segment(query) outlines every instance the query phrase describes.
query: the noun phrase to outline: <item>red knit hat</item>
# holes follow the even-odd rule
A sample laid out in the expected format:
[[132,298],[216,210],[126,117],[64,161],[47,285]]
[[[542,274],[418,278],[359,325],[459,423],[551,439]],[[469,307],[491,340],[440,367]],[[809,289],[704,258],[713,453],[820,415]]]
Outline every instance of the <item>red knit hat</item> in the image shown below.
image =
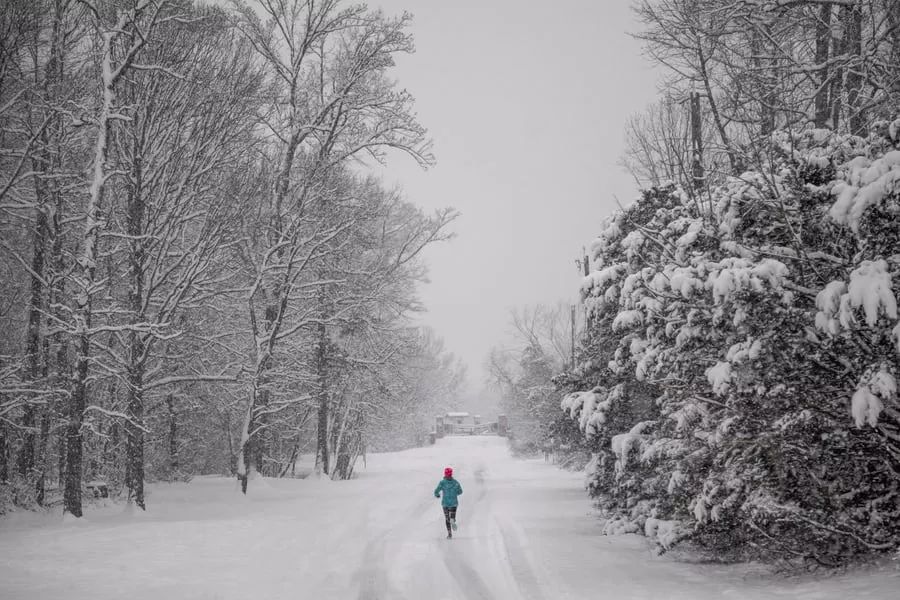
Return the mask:
[[453,473],[453,469],[450,467],[446,467],[444,470],[444,478],[448,478],[452,477]]

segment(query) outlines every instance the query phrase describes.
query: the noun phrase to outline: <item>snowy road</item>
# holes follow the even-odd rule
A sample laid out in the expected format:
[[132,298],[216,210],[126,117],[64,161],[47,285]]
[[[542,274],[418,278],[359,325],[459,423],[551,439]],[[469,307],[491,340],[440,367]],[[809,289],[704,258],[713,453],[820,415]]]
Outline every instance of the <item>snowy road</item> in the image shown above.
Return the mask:
[[[539,461],[520,461],[509,458],[502,439],[486,437],[446,438],[433,447],[373,456],[354,481],[256,481],[248,498],[240,497],[230,479],[200,478],[189,484],[153,486],[149,513],[138,516],[122,514],[120,506],[93,510],[82,524],[17,516],[0,520],[0,598],[139,599],[252,599],[429,600],[685,599],[698,600],[794,598],[805,600],[886,600],[896,597],[900,576],[895,564],[876,571],[830,578],[772,579],[759,570],[683,563],[649,554],[641,537],[602,537],[577,474],[565,473]],[[441,509],[432,492],[445,465],[452,465],[464,488],[459,515],[460,529],[452,540],[445,539]]]

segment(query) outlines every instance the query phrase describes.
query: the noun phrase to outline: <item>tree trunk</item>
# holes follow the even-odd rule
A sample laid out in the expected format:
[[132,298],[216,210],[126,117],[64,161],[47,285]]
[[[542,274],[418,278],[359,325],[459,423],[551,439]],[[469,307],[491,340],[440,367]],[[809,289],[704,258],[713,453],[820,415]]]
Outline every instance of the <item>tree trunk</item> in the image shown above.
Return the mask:
[[[258,389],[253,419],[255,432],[250,440],[251,456],[257,472],[264,475],[271,475],[265,467],[265,458],[271,454],[269,446],[270,436],[266,427],[268,421],[267,410],[270,399],[270,392],[269,387],[271,379],[269,372],[273,365],[273,361],[270,348],[274,347],[274,340],[278,330],[282,313],[281,304],[272,302],[268,304],[264,311],[264,322],[265,334],[272,342],[267,344],[264,356],[261,360],[258,372]],[[285,301],[287,290],[286,284],[279,283],[272,289],[272,298]]]
[[[57,436],[57,478],[58,486],[61,490],[65,483],[67,443],[67,427],[63,427],[59,429]],[[68,404],[64,405],[67,409]]]
[[[260,432],[260,410],[268,401],[268,390],[264,389],[266,373],[269,367],[270,361],[266,351],[259,347],[256,356],[257,364],[255,371],[256,375],[252,384],[250,397],[242,431],[238,461],[238,476],[241,482],[242,492],[246,494],[250,474],[254,468],[259,472],[262,462],[262,450],[259,444]],[[273,331],[268,331],[268,335],[274,335]]]
[[174,408],[174,399],[172,394],[166,395],[166,404],[169,415],[168,450],[169,456],[169,467],[173,480],[180,467],[178,456],[177,433],[177,414]]
[[[128,418],[125,423],[126,443],[126,486],[128,490],[128,501],[133,502],[140,508],[145,510],[144,488],[144,436],[143,419],[144,413],[142,384],[143,374],[143,366],[136,367],[132,365],[129,369],[129,377],[127,413]],[[138,342],[132,346],[132,352],[143,351],[142,343]]]
[[222,415],[221,421],[222,429],[227,441],[228,453],[227,459],[230,471],[228,475],[232,476],[236,475],[237,470],[235,462],[236,457],[235,454],[233,435],[231,428],[231,421],[227,409]]
[[293,477],[295,471],[296,461],[298,457],[300,441],[298,435],[298,438],[292,446],[290,455],[287,461],[282,468],[278,476],[280,478],[284,478],[289,471]]
[[7,482],[9,479],[8,443],[5,428],[0,424],[0,482]]
[[828,124],[830,115],[829,94],[830,90],[829,69],[827,63],[830,57],[832,7],[828,4],[822,4],[819,10],[818,20],[816,24],[816,39],[815,60],[816,64],[821,66],[818,72],[818,87],[815,94],[814,101],[815,110],[814,123],[817,128],[825,128]]
[[334,478],[344,480],[351,479],[355,464],[363,448],[363,420],[361,412],[357,412],[349,426],[350,430],[349,438],[344,441],[337,452],[337,455]]
[[[39,380],[47,381],[49,376],[50,340],[41,334],[41,321],[46,308],[54,303],[54,291],[52,283],[46,290],[60,253],[54,234],[59,224],[59,212],[62,201],[56,180],[45,176],[57,173],[60,160],[58,152],[51,151],[51,145],[62,138],[62,121],[57,113],[51,111],[48,126],[42,131],[40,158],[33,161],[35,195],[37,202],[34,227],[30,306],[26,345],[28,377],[33,383]],[[20,473],[33,476],[37,503],[42,506],[44,500],[49,442],[51,407],[41,410],[39,434],[36,430],[36,408],[27,404],[23,421],[27,431],[19,466]],[[56,100],[58,82],[62,81],[64,64],[63,57],[65,30],[63,23],[67,6],[57,0],[53,4],[49,54],[40,86],[47,105],[51,106]],[[45,253],[50,249],[49,261]]]
[[[132,327],[128,334],[128,393],[126,431],[126,448],[128,500],[145,510],[144,491],[144,472],[143,381],[145,366],[146,341],[143,333],[136,330],[137,326],[145,322],[144,305],[144,274],[145,252],[144,230],[145,206],[142,185],[142,164],[139,147],[135,147],[128,197],[126,230],[129,236],[129,320]],[[140,127],[136,117],[132,124]]]
[[[52,241],[50,245],[49,274],[48,280],[49,286],[48,304],[52,315],[50,321],[65,322],[67,315],[63,306],[67,297],[65,284],[66,260],[63,250],[64,233],[63,228],[63,219],[66,207],[63,195],[54,184],[54,209],[51,216],[51,229]],[[62,389],[68,386],[71,380],[71,369],[68,334],[58,329],[51,337],[52,352],[48,351],[46,356],[47,366],[53,357],[52,385],[58,389]],[[65,465],[65,430],[61,428],[57,436],[56,449],[58,453],[57,475],[56,479],[61,487]],[[52,416],[58,420],[64,420],[67,400],[63,397],[55,397],[51,403]],[[48,456],[48,471],[50,461]]]
[[713,121],[718,132],[721,143],[729,159],[731,173],[736,175],[740,174],[742,167],[733,147],[720,114],[714,95],[707,68],[707,59],[701,48],[698,51],[698,60],[700,67],[699,74],[704,86],[710,111],[713,117]]
[[[696,92],[691,92],[690,99],[690,114],[692,157],[692,166],[691,170],[693,183],[694,188],[698,190],[703,188],[705,181],[705,172],[703,162],[702,117],[700,101],[700,94]],[[585,260],[585,272],[588,268],[588,262]]]
[[264,387],[259,390],[257,407],[254,419],[255,427],[255,433],[250,441],[252,462],[256,472],[262,475],[267,475],[265,467],[265,456],[267,455],[266,430],[266,415],[265,410],[269,401],[269,390]]
[[836,131],[839,129],[842,111],[843,111],[843,95],[845,91],[845,74],[847,58],[847,54],[849,50],[847,17],[849,13],[847,8],[840,9],[838,20],[842,27],[841,37],[839,41],[833,41],[833,55],[840,57],[841,61],[836,68],[832,81],[830,94],[831,104],[831,108],[832,128]]
[[240,445],[237,468],[239,480],[240,480],[242,493],[247,493],[249,475],[251,471],[251,455],[250,440],[254,425],[254,415],[257,395],[256,382],[254,382],[248,407],[243,424]]
[[36,501],[39,506],[44,505],[45,496],[46,474],[48,470],[50,430],[51,413],[49,409],[45,409],[42,413],[40,423],[40,434],[38,446],[38,454],[36,458],[36,465],[37,469],[35,485],[36,487]]
[[103,32],[101,59],[103,66],[103,95],[93,159],[93,171],[88,200],[84,213],[84,229],[81,252],[76,262],[76,284],[73,337],[76,341],[76,357],[73,381],[69,399],[68,422],[66,429],[66,462],[64,504],[65,511],[77,517],[82,517],[81,499],[83,443],[81,430],[86,402],[91,349],[92,291],[95,285],[95,276],[97,253],[101,224],[101,211],[108,174],[106,168],[115,100],[115,88],[112,41],[119,32]]
[[862,9],[858,1],[852,6],[844,7],[845,35],[846,39],[845,48],[848,58],[848,63],[846,79],[847,97],[847,107],[850,133],[859,136],[865,135],[867,126],[867,119],[862,92],[864,82],[862,52]]
[[[886,9],[886,13],[889,26],[891,50],[889,55],[891,64],[895,65],[900,64],[900,0],[890,0],[887,5]],[[894,97],[900,92],[900,78],[895,77],[889,90]]]
[[[57,207],[53,217],[53,236],[52,253],[53,275],[49,300],[55,318],[62,322],[64,318],[63,309],[59,304],[65,296],[64,279],[61,275],[64,271],[64,261],[62,249],[63,236],[61,219],[62,211],[62,201],[60,193],[57,200]],[[71,375],[71,366],[69,356],[68,336],[60,331],[52,336],[55,349],[55,355],[53,381],[55,386],[61,389],[69,382]],[[56,447],[58,452],[57,469],[57,480],[61,488],[65,467],[66,446],[65,441],[66,434],[64,429],[60,429],[58,434]],[[55,418],[65,418],[66,406],[66,398],[57,398],[52,405]]]
[[[764,60],[765,46],[762,33],[755,28],[751,36],[751,51],[753,67],[755,74],[754,80],[762,91],[759,100],[759,113],[760,135],[764,140],[775,130],[775,103],[776,97],[774,80],[776,76],[774,72],[775,63],[774,59]],[[767,36],[771,37],[769,28],[765,25]]]
[[[32,239],[33,252],[31,266],[31,277],[29,311],[26,338],[26,378],[33,383],[40,379],[41,369],[41,328],[44,288],[43,284],[45,255],[45,249],[47,238],[47,213],[44,199],[46,195],[41,190],[38,194],[38,206],[36,210]],[[22,477],[31,477],[34,471],[37,441],[37,407],[29,401],[24,406],[23,417],[24,439],[17,462],[17,470]],[[37,182],[36,186],[43,189],[43,182]]]
[[329,404],[327,380],[327,329],[323,321],[318,324],[318,343],[316,351],[316,369],[318,393],[317,436],[315,469],[318,475],[326,475],[330,472],[328,444]]
[[346,453],[344,448],[347,442],[345,438],[347,437],[350,420],[350,416],[352,405],[351,399],[348,396],[345,400],[345,406],[339,422],[332,429],[336,429],[334,437],[334,444],[330,452],[332,456],[336,457],[332,472],[328,474],[334,477],[337,473],[339,479],[340,475],[341,467],[339,466],[341,461],[341,455]]
[[296,462],[300,454],[300,449],[302,441],[302,429],[307,422],[311,413],[311,409],[307,409],[303,415],[298,420],[294,427],[294,437],[290,457],[278,477],[285,477],[289,471],[292,477],[296,471]]
[[82,479],[83,443],[81,428],[85,411],[88,375],[88,358],[90,354],[90,338],[86,331],[90,326],[90,312],[89,307],[81,307],[82,331],[78,339],[77,356],[75,366],[75,379],[69,399],[65,440],[66,451],[64,485],[64,510],[76,517],[82,517]]
[[[32,252],[29,307],[25,346],[26,377],[32,382],[40,380],[41,363],[46,361],[41,352],[42,345],[41,325],[45,304],[44,300],[45,258],[49,235],[49,221],[48,217],[50,190],[46,175],[54,170],[54,158],[50,151],[50,130],[58,119],[50,112],[51,122],[40,132],[41,145],[40,152],[32,158],[34,190],[36,203],[32,236]],[[43,80],[40,80],[40,70],[35,63],[35,84],[39,86],[46,103],[51,104],[52,85],[57,79],[57,72],[61,65],[60,21],[62,17],[61,8],[57,1],[51,29],[51,45],[48,60],[43,71]],[[25,405],[23,414],[24,440],[17,463],[18,472],[25,477],[33,475],[37,450],[37,436],[36,407],[30,402]]]

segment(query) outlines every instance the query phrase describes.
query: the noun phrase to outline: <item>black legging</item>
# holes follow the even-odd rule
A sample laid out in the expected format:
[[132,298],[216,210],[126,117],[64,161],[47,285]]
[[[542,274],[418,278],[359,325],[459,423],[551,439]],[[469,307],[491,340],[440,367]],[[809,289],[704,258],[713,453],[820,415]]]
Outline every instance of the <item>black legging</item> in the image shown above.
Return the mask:
[[451,519],[455,520],[456,516],[457,506],[449,507],[444,506],[443,509],[445,520],[446,527],[448,534],[451,534]]

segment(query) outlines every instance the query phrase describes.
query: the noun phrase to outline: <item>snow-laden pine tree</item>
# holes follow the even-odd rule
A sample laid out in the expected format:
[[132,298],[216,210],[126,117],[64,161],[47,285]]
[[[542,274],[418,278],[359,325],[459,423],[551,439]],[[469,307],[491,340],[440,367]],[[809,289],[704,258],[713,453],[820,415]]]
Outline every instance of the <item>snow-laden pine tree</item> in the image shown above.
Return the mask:
[[896,382],[900,337],[894,281],[900,268],[900,238],[895,224],[898,212],[896,125],[885,125],[867,139],[819,130],[774,133],[767,163],[710,189],[709,204],[698,203],[675,186],[647,191],[638,201],[608,218],[592,248],[592,270],[582,283],[583,301],[590,313],[588,333],[576,375],[583,384],[562,400],[562,406],[597,447],[588,484],[609,518],[608,529],[642,530],[666,549],[684,538],[720,550],[753,550],[773,556],[810,558],[831,564],[849,555],[895,548],[900,542],[896,498],[900,468]]

